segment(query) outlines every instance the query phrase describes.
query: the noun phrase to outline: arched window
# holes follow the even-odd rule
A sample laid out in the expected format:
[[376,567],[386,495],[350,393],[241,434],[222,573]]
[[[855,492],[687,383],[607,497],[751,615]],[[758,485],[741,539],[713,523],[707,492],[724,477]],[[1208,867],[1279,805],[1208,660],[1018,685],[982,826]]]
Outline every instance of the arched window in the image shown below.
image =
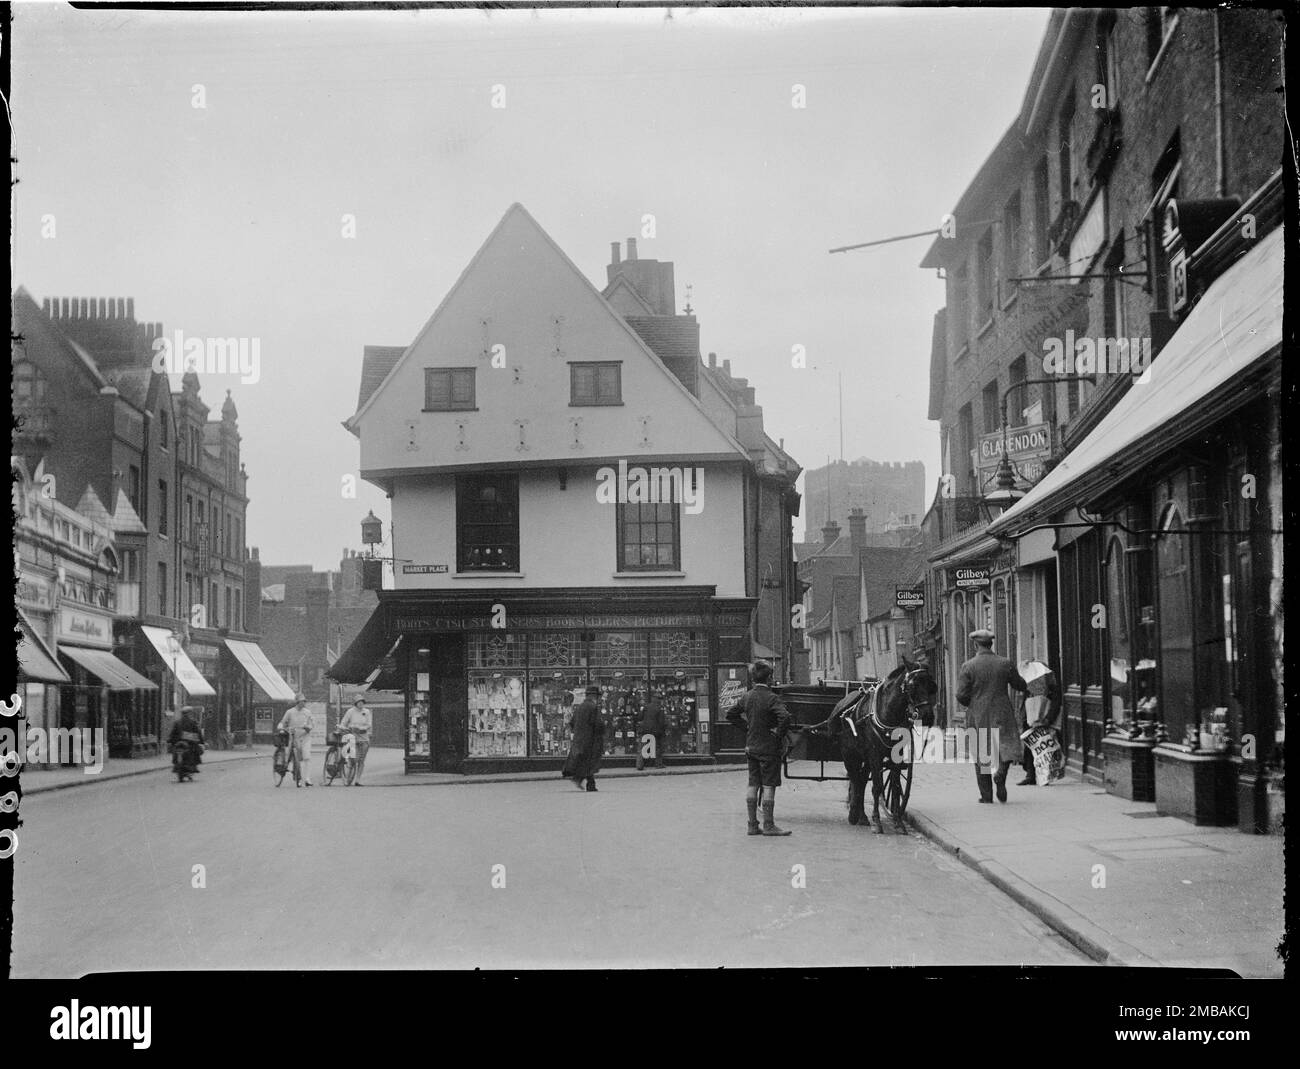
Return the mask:
[[1193,610],[1188,540],[1185,523],[1177,505],[1171,503],[1163,515],[1156,550],[1158,605],[1158,668],[1160,680],[1160,717],[1165,722],[1170,742],[1183,743],[1188,737],[1188,729],[1199,725],[1195,710]]
[[1108,544],[1106,560],[1106,635],[1109,641],[1109,670],[1111,693],[1111,719],[1118,725],[1134,718],[1133,659],[1133,647],[1130,622],[1132,609],[1126,552],[1121,537],[1113,536]]

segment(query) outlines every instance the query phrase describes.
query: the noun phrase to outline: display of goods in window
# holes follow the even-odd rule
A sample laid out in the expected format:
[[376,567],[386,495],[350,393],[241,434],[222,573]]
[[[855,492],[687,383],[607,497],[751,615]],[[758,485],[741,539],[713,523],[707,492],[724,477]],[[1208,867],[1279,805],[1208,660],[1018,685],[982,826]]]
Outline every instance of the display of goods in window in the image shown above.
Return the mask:
[[409,732],[409,752],[411,756],[429,756],[429,742],[428,703],[423,701],[417,701],[412,704],[410,711]]

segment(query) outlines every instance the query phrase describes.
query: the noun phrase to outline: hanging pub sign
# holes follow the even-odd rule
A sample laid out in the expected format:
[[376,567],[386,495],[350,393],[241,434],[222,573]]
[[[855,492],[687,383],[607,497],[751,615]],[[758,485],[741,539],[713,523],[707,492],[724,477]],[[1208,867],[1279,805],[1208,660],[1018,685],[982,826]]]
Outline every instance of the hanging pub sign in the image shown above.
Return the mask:
[[990,569],[986,567],[957,567],[953,572],[956,588],[961,589],[973,589],[988,588],[990,584]]
[[895,587],[896,607],[907,610],[923,609],[925,604],[924,590],[912,588]]
[[[1051,424],[1037,423],[1007,430],[1005,445],[1010,462],[1021,483],[1035,484],[1045,473],[1045,463],[1051,454]],[[979,486],[983,487],[993,482],[1004,448],[1003,432],[999,430],[980,436],[974,458],[979,478]]]

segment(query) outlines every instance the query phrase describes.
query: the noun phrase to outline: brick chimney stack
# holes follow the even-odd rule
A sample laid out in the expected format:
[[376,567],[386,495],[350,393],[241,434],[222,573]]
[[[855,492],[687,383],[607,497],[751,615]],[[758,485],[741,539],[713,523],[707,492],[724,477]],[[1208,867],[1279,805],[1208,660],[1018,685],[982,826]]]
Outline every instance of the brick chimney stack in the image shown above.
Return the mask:
[[860,556],[866,547],[866,527],[867,517],[861,508],[856,507],[850,510],[849,521],[850,539],[854,554]]
[[823,541],[823,547],[829,547],[839,538],[841,528],[835,520],[830,520],[822,527]]

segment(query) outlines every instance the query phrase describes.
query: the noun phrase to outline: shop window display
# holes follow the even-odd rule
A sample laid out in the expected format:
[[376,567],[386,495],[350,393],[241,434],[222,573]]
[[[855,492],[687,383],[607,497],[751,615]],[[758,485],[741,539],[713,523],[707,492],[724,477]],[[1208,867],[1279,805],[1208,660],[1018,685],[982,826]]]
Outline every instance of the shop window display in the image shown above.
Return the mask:
[[586,673],[582,671],[565,673],[557,671],[551,674],[534,672],[530,673],[531,753],[538,756],[562,756],[567,754],[572,735],[571,726],[573,708],[583,700],[583,692],[586,685]]
[[430,753],[428,702],[423,699],[424,695],[416,695],[421,700],[416,700],[411,703],[409,714],[408,737],[409,755],[413,757],[420,756],[427,757]]
[[666,754],[693,754],[699,752],[698,726],[701,708],[707,716],[709,707],[707,671],[670,670],[655,669],[651,676],[651,691],[659,700],[664,715],[665,729],[662,751]]
[[468,711],[469,723],[468,756],[525,756],[527,712],[525,700],[525,675],[523,671],[502,671],[470,670]]
[[592,671],[592,683],[600,688],[601,694],[598,700],[605,727],[606,752],[615,755],[634,755],[638,744],[636,730],[646,692],[646,675],[644,671],[629,671],[607,669]]

